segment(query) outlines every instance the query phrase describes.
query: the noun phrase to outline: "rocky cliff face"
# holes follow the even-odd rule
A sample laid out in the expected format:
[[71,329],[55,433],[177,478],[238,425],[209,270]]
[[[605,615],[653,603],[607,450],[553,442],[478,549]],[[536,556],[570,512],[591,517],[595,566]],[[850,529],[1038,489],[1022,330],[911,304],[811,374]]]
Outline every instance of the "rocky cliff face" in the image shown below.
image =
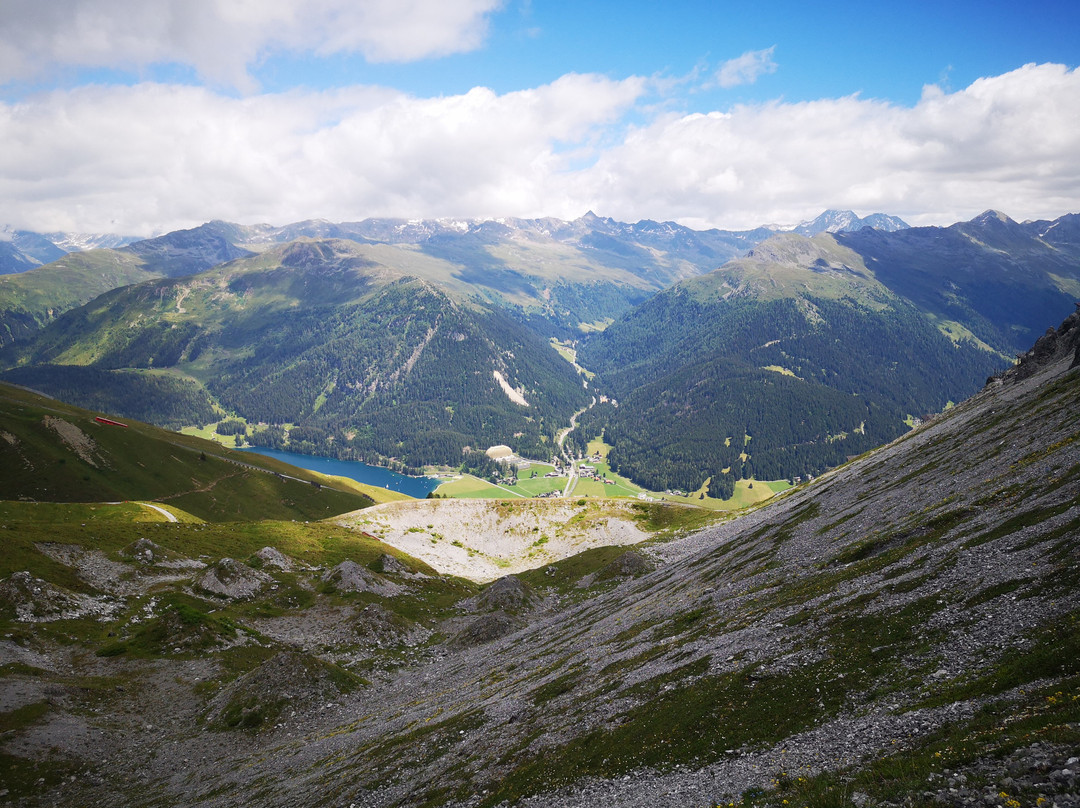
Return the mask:
[[1036,342],[1032,349],[1018,357],[1017,365],[1005,373],[1001,378],[1018,380],[1029,377],[1045,366],[1071,355],[1070,369],[1080,365],[1080,303],[1077,303],[1077,311],[1067,317],[1057,329],[1050,328]]

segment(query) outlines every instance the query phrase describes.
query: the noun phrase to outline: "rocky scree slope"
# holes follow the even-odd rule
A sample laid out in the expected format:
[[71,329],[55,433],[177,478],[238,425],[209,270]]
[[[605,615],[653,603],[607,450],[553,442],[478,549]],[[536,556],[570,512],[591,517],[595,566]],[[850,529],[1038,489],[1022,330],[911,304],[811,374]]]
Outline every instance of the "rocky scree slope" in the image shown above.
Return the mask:
[[[1080,313],[1065,320],[1052,341],[948,414],[742,518],[651,548],[649,564],[600,588],[581,588],[572,559],[548,566],[523,585],[499,584],[520,597],[487,599],[516,609],[487,613],[498,629],[467,642],[434,642],[405,655],[402,664],[363,671],[328,635],[310,648],[321,661],[339,660],[341,673],[314,675],[310,693],[292,693],[304,683],[266,673],[228,679],[225,653],[163,655],[151,660],[82,655],[57,645],[4,642],[4,663],[51,671],[12,677],[21,687],[46,692],[57,707],[50,720],[5,739],[4,754],[70,765],[63,781],[52,775],[24,796],[24,804],[292,805],[646,806],[767,805],[1076,805],[1080,730],[1080,428],[1075,413],[1080,374],[1073,366],[1080,334]],[[122,694],[99,685],[92,699],[80,689],[128,673]],[[249,719],[256,684],[272,715]],[[486,601],[462,590],[461,620]],[[268,657],[261,665],[297,671],[294,659]],[[225,632],[210,625],[208,643]]]

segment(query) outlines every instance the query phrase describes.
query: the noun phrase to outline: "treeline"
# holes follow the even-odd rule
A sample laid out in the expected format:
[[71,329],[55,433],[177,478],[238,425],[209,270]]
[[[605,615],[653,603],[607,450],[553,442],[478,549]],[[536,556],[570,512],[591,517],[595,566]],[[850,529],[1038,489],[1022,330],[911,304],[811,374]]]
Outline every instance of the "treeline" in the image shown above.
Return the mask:
[[[402,290],[390,290],[374,303],[300,314],[271,333],[247,333],[245,339],[256,347],[249,357],[228,362],[209,386],[223,404],[253,421],[297,424],[288,437],[288,450],[384,464],[399,459],[414,468],[429,464],[460,465],[470,448],[482,451],[492,444],[505,443],[524,455],[548,454],[556,432],[585,400],[585,393],[572,368],[540,338],[505,315],[481,311],[457,312],[441,294]],[[493,375],[497,368],[514,388],[521,386],[529,407],[522,407],[508,399]],[[251,443],[283,448],[278,431],[250,435]],[[239,341],[240,335],[232,332],[221,339],[230,344]]]
[[[468,452],[504,442],[525,455],[548,455],[557,430],[588,400],[579,378],[542,337],[506,313],[455,301],[429,284],[409,278],[381,285],[301,251],[289,255],[290,266],[230,278],[226,291],[244,302],[243,308],[212,298],[188,301],[190,306],[223,306],[229,310],[217,317],[203,310],[199,321],[176,319],[178,282],[159,281],[103,295],[99,305],[63,315],[19,361],[36,361],[85,345],[99,373],[116,367],[161,368],[199,359],[209,392],[222,407],[251,423],[278,425],[249,435],[252,444],[414,469],[427,464],[457,466],[465,462],[484,472],[483,462],[467,460]],[[171,426],[186,424],[208,409],[210,398],[203,390],[203,408],[182,404],[167,413],[144,412],[148,420]],[[495,370],[526,398],[528,407],[512,402],[494,377]],[[111,403],[112,390],[101,385],[101,403]],[[304,305],[282,305],[282,300],[309,301]],[[296,424],[288,437],[278,426]],[[74,403],[89,404],[82,390]]]
[[995,358],[969,345],[955,346],[911,307],[903,306],[874,311],[847,301],[702,302],[678,288],[659,295],[585,344],[578,354],[584,366],[601,371],[606,391],[618,399],[618,406],[598,405],[583,416],[572,440],[602,433],[613,448],[608,458],[614,470],[655,491],[674,487],[693,491],[711,476],[711,492],[730,492],[738,478],[789,479],[817,474],[902,433],[904,415],[939,411],[948,400],[959,400],[974,392],[999,365]]
[[0,375],[5,381],[31,388],[53,397],[88,409],[155,424],[166,428],[177,429],[187,425],[201,426],[216,421],[218,417],[206,390],[193,380],[179,377],[135,371],[114,370],[68,365],[40,365],[13,369]]

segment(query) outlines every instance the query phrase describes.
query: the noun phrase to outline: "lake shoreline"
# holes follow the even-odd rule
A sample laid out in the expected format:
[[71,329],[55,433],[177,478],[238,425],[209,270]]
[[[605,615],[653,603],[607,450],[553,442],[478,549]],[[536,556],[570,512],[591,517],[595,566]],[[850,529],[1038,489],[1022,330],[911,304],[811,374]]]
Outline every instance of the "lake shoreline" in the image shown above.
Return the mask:
[[316,455],[308,455],[261,447],[241,447],[238,451],[249,452],[272,458],[300,468],[332,476],[346,477],[353,480],[411,496],[417,499],[424,499],[440,485],[442,480],[427,476],[415,476],[405,475],[384,467],[375,466],[359,461],[347,461]]

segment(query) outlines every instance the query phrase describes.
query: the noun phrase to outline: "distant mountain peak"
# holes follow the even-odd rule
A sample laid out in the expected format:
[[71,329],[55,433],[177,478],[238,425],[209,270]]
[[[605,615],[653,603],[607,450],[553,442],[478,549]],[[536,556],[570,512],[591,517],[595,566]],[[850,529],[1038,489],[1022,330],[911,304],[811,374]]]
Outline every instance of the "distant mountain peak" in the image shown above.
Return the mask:
[[999,211],[992,209],[988,209],[970,221],[977,224],[990,224],[996,222],[1007,224],[1015,224],[1015,221],[1005,214]]
[[824,232],[850,232],[870,227],[887,232],[893,232],[909,228],[908,224],[898,217],[880,213],[874,213],[862,218],[850,210],[828,209],[813,220],[803,222],[790,230],[796,233],[809,237]]

